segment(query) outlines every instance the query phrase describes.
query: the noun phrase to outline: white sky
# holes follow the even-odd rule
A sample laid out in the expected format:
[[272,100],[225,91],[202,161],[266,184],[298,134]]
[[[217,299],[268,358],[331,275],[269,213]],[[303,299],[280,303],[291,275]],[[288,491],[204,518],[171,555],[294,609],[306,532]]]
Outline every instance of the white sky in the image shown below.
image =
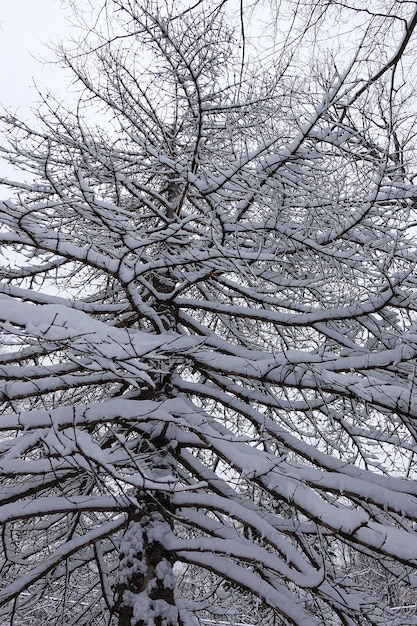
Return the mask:
[[[0,114],[4,106],[24,120],[31,120],[30,107],[36,105],[38,97],[34,82],[42,92],[46,87],[64,99],[66,90],[65,74],[53,64],[41,63],[41,59],[54,59],[54,53],[44,45],[61,39],[65,41],[70,35],[70,24],[66,17],[69,13],[64,10],[60,0],[0,0]],[[18,171],[0,161],[0,177],[15,179],[25,178]],[[10,192],[6,188],[0,186],[0,199],[8,199]]]
[[60,38],[65,40],[69,35],[70,26],[66,19],[67,12],[63,8],[60,0],[0,0],[0,105],[10,107],[15,111],[17,107],[21,113],[33,102],[37,100],[35,88],[33,86],[34,79],[39,86],[51,86],[53,91],[64,90],[63,75],[58,76],[57,69],[52,66],[43,66],[32,57],[53,58],[53,54],[43,46],[41,42],[53,41]]

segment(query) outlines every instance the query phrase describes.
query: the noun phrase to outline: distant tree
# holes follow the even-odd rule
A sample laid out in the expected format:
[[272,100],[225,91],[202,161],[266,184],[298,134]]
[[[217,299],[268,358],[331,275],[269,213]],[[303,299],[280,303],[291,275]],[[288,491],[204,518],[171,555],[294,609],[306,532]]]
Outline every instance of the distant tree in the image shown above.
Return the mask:
[[[9,144],[1,149],[4,159],[25,174],[25,182],[1,180],[10,190],[10,200],[1,201],[1,409],[0,430],[1,612],[15,626],[48,622],[60,625],[176,626],[215,622],[308,625],[415,624],[417,619],[374,591],[346,566],[346,558],[389,573],[390,582],[409,590],[417,584],[416,381],[417,353],[415,203],[412,97],[417,3],[280,3],[287,14],[273,14],[273,27],[256,42],[260,4],[233,13],[234,5],[202,1],[185,8],[179,3],[109,0],[79,45],[60,54],[80,90],[75,112],[46,94],[32,126],[9,113],[2,117]],[[328,28],[335,44],[323,50]],[[341,51],[335,45],[349,28]]]

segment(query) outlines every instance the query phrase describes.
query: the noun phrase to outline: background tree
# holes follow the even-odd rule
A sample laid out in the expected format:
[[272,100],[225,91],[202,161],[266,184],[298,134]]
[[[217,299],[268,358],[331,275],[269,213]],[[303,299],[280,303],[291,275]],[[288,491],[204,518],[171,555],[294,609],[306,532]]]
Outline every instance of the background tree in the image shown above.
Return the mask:
[[[413,34],[417,20],[417,3],[372,4],[285,4],[274,24],[285,24],[285,36],[264,34],[265,51],[255,45],[246,7],[234,14],[232,4],[199,2],[194,7],[116,0],[107,3],[94,28],[77,47],[60,53],[81,91],[75,113],[46,95],[33,128],[13,115],[2,116],[10,141],[3,158],[26,174],[26,182],[1,181],[11,188],[11,199],[0,203],[3,262],[0,303],[2,333],[0,451],[2,545],[0,605],[13,624],[41,621],[49,610],[56,624],[159,626],[189,625],[219,618],[263,624],[414,624],[413,614],[374,594],[345,563],[369,563],[405,591],[417,583],[417,493],[414,464],[417,408],[415,378],[417,348],[413,162],[412,63]],[[355,27],[348,47],[316,56],[316,63],[307,63],[305,45],[320,32],[342,32],[347,22]]]

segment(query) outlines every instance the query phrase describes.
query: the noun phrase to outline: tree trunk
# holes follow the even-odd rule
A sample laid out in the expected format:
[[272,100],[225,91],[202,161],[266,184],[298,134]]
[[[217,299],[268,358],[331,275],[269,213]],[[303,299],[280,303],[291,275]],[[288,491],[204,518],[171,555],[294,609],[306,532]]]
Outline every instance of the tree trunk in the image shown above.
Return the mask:
[[[141,493],[138,497],[140,506],[131,513],[121,547],[119,571],[116,587],[116,609],[119,614],[119,626],[181,626],[182,622],[175,601],[175,580],[173,572],[173,555],[163,547],[163,537],[173,529],[166,519],[166,513],[171,507],[170,497],[160,493]],[[150,278],[157,295],[153,304],[160,320],[159,328],[154,328],[158,332],[164,330],[175,331],[177,324],[177,312],[165,296],[175,290],[175,279],[169,267],[153,273]],[[155,472],[164,474],[169,468],[165,458],[158,452],[164,448],[165,442],[162,436],[153,439],[152,444],[154,451],[152,467]],[[170,181],[165,191],[169,202],[167,217],[173,219],[179,202],[180,190],[176,181]],[[154,400],[160,397],[170,397],[170,382],[172,370],[159,374],[153,394]]]
[[119,616],[118,626],[181,626],[182,623],[176,606],[174,593],[175,583],[173,571],[172,555],[163,547],[163,536],[172,531],[170,525],[164,518],[162,510],[170,505],[168,498],[144,493],[139,496],[140,506],[129,514],[128,526],[122,541],[118,576],[115,588],[116,594],[116,611]]

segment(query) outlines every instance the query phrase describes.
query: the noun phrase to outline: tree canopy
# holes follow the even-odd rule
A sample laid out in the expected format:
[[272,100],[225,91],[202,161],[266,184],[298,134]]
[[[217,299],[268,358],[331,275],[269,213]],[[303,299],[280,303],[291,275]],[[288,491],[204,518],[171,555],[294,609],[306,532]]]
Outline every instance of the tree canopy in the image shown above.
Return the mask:
[[209,623],[306,626],[416,624],[417,545],[416,418],[417,315],[414,61],[417,2],[286,2],[274,4],[199,1],[194,4],[128,0],[92,4],[96,14],[79,13],[81,40],[63,46],[57,55],[79,89],[76,105],[66,105],[43,93],[34,124],[6,112],[1,118],[8,144],[0,146],[1,157],[20,172],[17,180],[1,179],[11,199],[1,201],[0,325],[3,347],[0,353],[0,523],[0,615],[15,626],[44,623],[47,615],[61,625],[186,626]]

